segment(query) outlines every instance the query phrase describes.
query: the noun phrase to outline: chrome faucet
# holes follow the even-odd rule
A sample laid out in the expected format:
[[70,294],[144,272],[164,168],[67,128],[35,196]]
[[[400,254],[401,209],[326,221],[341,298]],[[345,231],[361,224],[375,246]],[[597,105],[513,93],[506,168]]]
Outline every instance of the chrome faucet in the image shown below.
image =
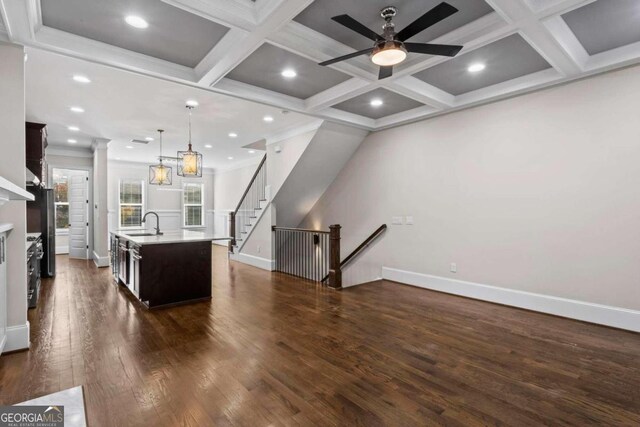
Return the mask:
[[159,222],[159,217],[157,213],[152,211],[148,211],[143,217],[142,219],[142,223],[146,223],[146,217],[150,214],[152,214],[156,216],[156,224],[157,226],[155,227],[156,233],[154,234],[159,235],[160,235],[164,234],[160,231]]

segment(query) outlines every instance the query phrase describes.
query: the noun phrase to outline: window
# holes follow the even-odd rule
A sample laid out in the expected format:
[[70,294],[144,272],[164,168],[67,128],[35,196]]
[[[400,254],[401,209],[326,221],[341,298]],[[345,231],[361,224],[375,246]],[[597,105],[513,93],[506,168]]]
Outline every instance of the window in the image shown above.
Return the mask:
[[69,214],[68,191],[68,175],[54,169],[53,178],[54,199],[55,211],[56,232],[68,232],[69,226]]
[[119,184],[119,228],[127,228],[142,227],[142,218],[144,210],[144,181],[138,180],[121,180]]
[[203,184],[195,183],[183,183],[183,223],[184,227],[204,227],[204,212],[203,189]]

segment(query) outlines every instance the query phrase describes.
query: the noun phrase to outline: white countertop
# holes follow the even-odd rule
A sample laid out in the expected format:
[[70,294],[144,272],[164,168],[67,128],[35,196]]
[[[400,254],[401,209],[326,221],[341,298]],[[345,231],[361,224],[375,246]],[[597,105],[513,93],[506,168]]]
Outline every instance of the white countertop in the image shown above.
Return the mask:
[[148,232],[150,231],[142,229],[132,230],[113,230],[111,233],[140,245],[155,244],[182,243],[207,241],[222,240],[229,239],[228,237],[218,236],[204,232],[188,230],[175,230],[163,231],[163,235],[141,236],[132,236],[127,233],[131,233],[134,234]]

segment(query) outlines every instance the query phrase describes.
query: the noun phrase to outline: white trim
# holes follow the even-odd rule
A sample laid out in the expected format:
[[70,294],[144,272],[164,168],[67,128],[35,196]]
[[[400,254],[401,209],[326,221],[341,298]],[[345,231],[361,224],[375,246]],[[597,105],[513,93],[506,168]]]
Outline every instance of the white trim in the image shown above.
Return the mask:
[[55,250],[55,254],[58,255],[64,255],[69,253],[69,247],[68,245],[66,246],[56,246]]
[[264,258],[254,256],[239,252],[240,253],[229,254],[230,259],[236,261],[256,267],[265,270],[269,271],[273,271],[275,264],[275,260],[271,260]]
[[93,153],[90,148],[79,147],[77,148],[72,148],[62,147],[54,145],[49,145],[46,149],[46,154],[49,155],[70,157],[85,158],[93,158]]
[[506,305],[559,316],[633,331],[640,332],[640,311],[564,298],[510,289],[413,272],[386,267],[382,267],[382,278],[410,285],[447,293]]
[[94,250],[93,255],[93,260],[96,266],[100,268],[103,267],[108,267],[110,263],[110,257],[108,256],[100,257]]
[[13,351],[17,350],[28,349],[30,345],[30,325],[28,320],[26,323],[22,325],[8,326],[6,329],[6,341],[4,349],[1,351],[6,352]]

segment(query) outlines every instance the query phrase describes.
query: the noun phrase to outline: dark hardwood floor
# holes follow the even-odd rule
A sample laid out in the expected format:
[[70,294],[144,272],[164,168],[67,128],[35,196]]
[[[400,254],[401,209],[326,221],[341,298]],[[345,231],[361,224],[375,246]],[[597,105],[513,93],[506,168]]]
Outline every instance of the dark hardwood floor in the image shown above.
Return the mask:
[[32,350],[0,357],[0,404],[11,404],[78,385],[84,385],[89,426],[168,425],[218,426],[309,425],[514,425],[640,425],[640,335],[386,282],[379,282],[335,292],[279,274],[272,274],[239,263],[228,263],[224,248],[214,247],[213,301],[149,312],[112,283],[108,269],[96,269],[92,263],[58,258],[59,273],[54,281],[45,281],[39,306],[30,312]]

